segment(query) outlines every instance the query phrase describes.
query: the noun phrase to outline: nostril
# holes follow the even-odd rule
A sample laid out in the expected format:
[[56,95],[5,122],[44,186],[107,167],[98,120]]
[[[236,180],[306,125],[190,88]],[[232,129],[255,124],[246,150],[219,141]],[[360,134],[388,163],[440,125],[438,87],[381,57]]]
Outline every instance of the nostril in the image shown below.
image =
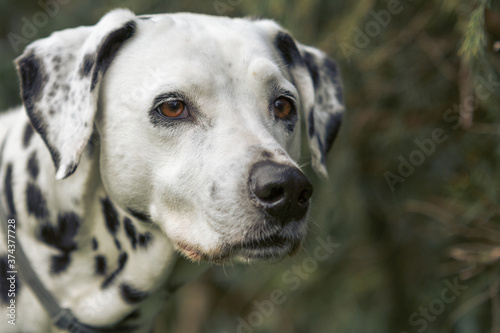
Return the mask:
[[274,203],[279,201],[282,200],[285,194],[284,188],[278,185],[272,185],[267,188],[264,188],[262,192],[256,195],[260,198],[260,199],[268,203]]
[[311,198],[312,194],[312,187],[308,187],[308,188],[301,191],[298,198],[298,204],[301,206],[307,206],[309,203],[309,199]]

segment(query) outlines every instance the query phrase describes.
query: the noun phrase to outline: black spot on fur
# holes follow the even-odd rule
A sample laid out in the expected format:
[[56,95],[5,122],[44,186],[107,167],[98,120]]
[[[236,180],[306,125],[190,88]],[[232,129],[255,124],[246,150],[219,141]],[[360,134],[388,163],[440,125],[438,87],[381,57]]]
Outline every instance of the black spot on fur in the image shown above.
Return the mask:
[[286,64],[292,67],[297,64],[303,62],[299,51],[293,39],[290,35],[286,33],[281,31],[277,35],[275,39],[275,45],[277,49],[278,49],[280,53],[282,58]]
[[35,103],[41,98],[43,89],[47,81],[47,77],[42,62],[37,58],[32,49],[28,54],[20,58],[17,63],[21,79],[22,91],[22,99],[29,115],[33,115]]
[[36,152],[33,152],[28,161],[27,168],[28,172],[33,180],[36,180],[38,176],[39,172],[39,167],[38,160],[36,154]]
[[332,60],[328,58],[326,58],[323,63],[323,67],[325,71],[326,77],[328,77],[336,88],[336,97],[338,101],[342,104],[344,103],[343,100],[343,94],[341,89],[340,74],[336,63]]
[[127,236],[129,239],[131,243],[132,248],[135,249],[136,249],[137,237],[137,232],[132,222],[129,218],[126,217],[124,220],[124,226]]
[[33,136],[34,132],[34,130],[29,121],[25,128],[23,139],[23,147],[26,148],[28,147]]
[[8,213],[9,214],[8,218],[11,219],[15,219],[17,215],[16,208],[14,203],[13,190],[13,168],[12,164],[8,164],[7,167],[4,180],[4,191],[7,203]]
[[[15,279],[10,279],[11,275],[6,272],[11,270],[8,265],[8,260],[7,256],[5,256],[0,258],[0,301],[5,304],[10,304],[10,299],[16,299],[19,295],[21,285],[19,281],[19,277],[16,275]],[[11,281],[14,285],[12,290],[11,288]],[[15,297],[12,293],[15,288]]]
[[118,268],[122,271],[127,261],[128,257],[127,253],[124,252],[123,254],[122,252],[119,258],[119,264]]
[[314,136],[315,132],[314,115],[314,107],[311,107],[308,117],[308,134],[311,139]]
[[98,242],[96,238],[94,238],[96,237],[92,238],[92,250],[95,251],[97,250],[99,245],[98,246]]
[[115,235],[118,229],[119,225],[119,221],[118,214],[114,207],[109,198],[101,199],[101,203],[103,214],[105,218],[106,225],[109,231],[112,235]]
[[27,208],[29,214],[34,215],[38,219],[46,219],[48,216],[48,210],[46,201],[39,187],[33,183],[28,182],[26,190]]
[[100,76],[105,75],[104,74],[109,67],[111,62],[123,43],[127,40],[133,36],[136,30],[136,24],[134,21],[130,21],[121,28],[114,31],[110,33],[101,45],[98,52],[96,60],[96,64],[93,73],[90,90],[94,90]]
[[342,120],[342,114],[340,113],[336,113],[338,114],[331,115],[326,125],[326,129],[325,148],[326,149],[325,153],[328,153],[331,148],[340,128],[340,127]]
[[21,80],[22,99],[33,128],[39,133],[46,144],[51,154],[56,169],[58,169],[60,164],[60,152],[48,142],[46,128],[46,124],[42,114],[36,107],[38,102],[43,96],[42,92],[47,82],[47,77],[42,62],[37,58],[32,49],[30,52],[20,58],[17,62],[18,69]]
[[321,158],[320,162],[323,164],[326,164],[326,151],[324,149],[324,145],[318,133],[316,136],[318,143],[318,147],[321,154]]
[[41,240],[53,247],[59,249],[64,252],[69,252],[75,250],[77,247],[74,238],[76,236],[78,229],[80,225],[80,218],[74,213],[66,213],[64,214],[60,214],[58,218],[58,226],[47,224],[41,227]]
[[62,58],[58,55],[57,55],[52,58],[52,62],[55,64],[60,64],[62,60]]
[[152,18],[151,16],[139,16],[137,17],[141,20],[148,20]]
[[122,246],[121,248],[121,244],[118,239],[114,238],[116,239],[114,239],[115,245],[119,251],[120,249],[121,251]]
[[128,208],[129,213],[134,217],[142,222],[149,223],[151,223],[151,219],[149,215],[145,213],[134,210],[130,208]]
[[80,69],[80,75],[81,77],[85,77],[89,75],[94,65],[94,57],[92,54],[88,54],[84,57],[82,66]]
[[69,252],[65,252],[60,255],[56,255],[52,256],[51,261],[51,272],[55,274],[61,273],[62,272],[66,270],[69,265],[71,261]]
[[61,255],[56,255],[52,257],[52,264],[51,271],[56,274],[66,270],[70,263],[70,253],[78,248],[75,239],[80,223],[80,218],[74,213],[65,213],[58,216],[58,225],[55,226],[48,224],[42,226],[40,232],[40,239],[48,245],[61,251]]
[[101,255],[97,255],[95,258],[95,274],[98,275],[102,276],[106,274],[107,268],[107,262],[105,257]]
[[144,300],[148,297],[148,293],[141,291],[138,290],[132,287],[127,284],[124,283],[120,285],[120,289],[121,295],[125,302],[129,304],[136,304]]
[[339,73],[337,65],[334,61],[328,58],[327,57],[324,61],[323,65],[325,69],[325,72],[327,76],[333,83],[337,83],[338,81]]
[[151,233],[149,232],[145,232],[144,234],[140,234],[138,238],[139,246],[145,248],[147,248],[148,244],[153,240],[153,237]]
[[132,248],[136,250],[137,244],[141,247],[143,248],[147,248],[148,244],[152,241],[153,237],[151,233],[150,232],[146,232],[142,234],[138,233],[133,223],[129,218],[125,218],[124,221],[124,226],[127,236],[129,239],[131,243]]
[[124,253],[121,253],[118,259],[118,266],[103,282],[101,286],[101,288],[105,289],[106,288],[113,282],[116,277],[124,268],[127,261],[128,257],[127,253],[123,252]]
[[319,89],[320,83],[320,79],[318,67],[314,59],[314,56],[310,53],[306,52],[304,55],[304,61],[309,72],[311,76],[315,90]]

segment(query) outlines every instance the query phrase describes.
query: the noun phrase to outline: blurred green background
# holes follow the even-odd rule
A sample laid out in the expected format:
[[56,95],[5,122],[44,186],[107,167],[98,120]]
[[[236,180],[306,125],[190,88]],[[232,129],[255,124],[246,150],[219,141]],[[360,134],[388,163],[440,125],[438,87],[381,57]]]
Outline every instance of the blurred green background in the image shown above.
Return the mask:
[[[158,332],[277,332],[382,332],[500,332],[500,210],[499,206],[500,128],[500,53],[500,9],[497,1],[477,0],[389,0],[366,0],[352,1],[328,0],[254,1],[250,0],[188,1],[131,0],[83,1],[59,0],[58,13],[39,26],[30,38],[20,39],[26,21],[33,22],[34,16],[45,9],[38,1],[0,1],[0,110],[19,104],[18,83],[13,62],[27,43],[64,28],[94,24],[108,10],[119,7],[129,8],[138,14],[185,11],[232,16],[257,16],[275,19],[303,43],[320,48],[337,60],[343,72],[346,113],[341,131],[328,159],[330,180],[320,181],[308,166],[306,170],[315,184],[309,237],[298,255],[275,265],[214,267],[199,279],[182,288],[170,302],[158,322]],[[317,249],[329,241],[337,243],[329,252]],[[310,162],[306,147],[302,163]]]

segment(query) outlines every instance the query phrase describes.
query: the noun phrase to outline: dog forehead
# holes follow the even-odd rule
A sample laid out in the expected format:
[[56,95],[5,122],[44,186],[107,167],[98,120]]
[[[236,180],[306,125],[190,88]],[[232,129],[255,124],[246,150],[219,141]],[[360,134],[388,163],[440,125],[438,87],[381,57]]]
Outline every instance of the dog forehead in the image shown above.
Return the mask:
[[165,61],[177,60],[186,62],[193,61],[204,64],[210,64],[210,67],[230,63],[237,65],[247,66],[249,61],[258,56],[270,59],[278,58],[273,41],[272,34],[254,21],[238,18],[219,17],[199,14],[182,13],[174,14],[157,15],[154,19],[141,21],[138,38],[140,47],[144,47],[153,53],[158,52]]
[[246,40],[253,36],[241,35],[243,33],[250,33],[262,31],[270,31],[280,28],[275,22],[275,29],[271,28],[268,24],[260,24],[260,21],[243,18],[233,18],[192,13],[172,13],[170,14],[157,14],[146,17],[140,17],[140,23],[143,27],[149,25],[149,28],[156,31],[167,30],[176,31],[177,34],[183,31],[190,33],[195,32],[199,35],[221,35],[230,34],[239,35],[240,40]]
[[288,73],[281,64],[279,55],[274,44],[274,35],[254,22],[246,19],[234,19],[222,17],[215,17],[198,14],[162,14],[140,20],[137,34],[121,51],[110,71],[115,85],[119,91],[132,91],[132,95],[138,95],[145,103],[158,95],[174,91],[193,93],[199,98],[236,94],[242,96],[250,92],[254,95],[258,92],[265,94],[265,89],[278,82],[283,82],[282,86],[287,84],[289,80]]

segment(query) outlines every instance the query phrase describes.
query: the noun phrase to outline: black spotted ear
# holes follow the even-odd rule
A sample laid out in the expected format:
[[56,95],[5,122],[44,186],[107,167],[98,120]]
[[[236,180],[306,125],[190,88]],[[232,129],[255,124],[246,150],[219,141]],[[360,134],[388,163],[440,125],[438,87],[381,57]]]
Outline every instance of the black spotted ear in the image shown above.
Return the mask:
[[307,126],[307,133],[312,156],[312,165],[316,172],[323,176],[327,177],[326,156],[330,150],[340,128],[344,111],[345,110],[343,98],[342,84],[340,72],[335,61],[328,57],[322,52],[314,48],[305,46],[299,44],[300,51],[313,83],[314,90],[313,101],[308,108],[304,108],[305,118]]
[[277,24],[267,21],[263,22],[274,31],[274,44],[282,61],[287,66],[294,84],[298,89],[301,100],[302,114],[306,120],[310,151],[312,156],[312,167],[318,175],[327,178],[326,156],[332,146],[340,127],[344,110],[341,76],[336,63],[319,50],[296,42],[291,36],[280,28],[276,31]]
[[36,131],[41,135],[51,154],[56,170],[56,179],[63,179],[69,176],[76,170],[82,152],[88,143],[92,133],[97,106],[98,93],[101,79],[122,44],[134,35],[136,28],[135,15],[127,10],[116,10],[107,14],[94,26],[69,29],[54,33],[50,36],[30,44],[16,62],[21,82],[22,99],[31,122]]

